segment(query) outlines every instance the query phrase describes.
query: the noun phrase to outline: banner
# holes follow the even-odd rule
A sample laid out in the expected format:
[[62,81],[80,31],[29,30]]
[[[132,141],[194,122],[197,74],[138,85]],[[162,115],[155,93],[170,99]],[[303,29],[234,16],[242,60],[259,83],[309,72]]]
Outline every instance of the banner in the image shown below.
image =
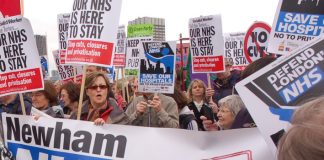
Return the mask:
[[282,56],[274,62],[268,65],[254,74],[243,80],[235,86],[237,90],[247,107],[258,127],[275,155],[276,150],[275,143],[279,133],[288,125],[293,111],[299,107],[304,102],[311,98],[323,96],[324,80],[323,82],[324,72],[324,37],[311,41],[310,43],[295,50],[289,55]]
[[13,16],[19,15],[21,14],[20,1],[21,0],[0,0],[0,19],[3,18]]
[[82,68],[81,66],[63,65],[60,63],[60,59],[61,57],[59,55],[58,50],[54,50],[56,51],[53,51],[53,57],[60,76],[60,79],[65,83],[69,81],[74,81],[75,74],[74,71],[74,67],[76,67],[76,83],[81,83],[82,79]]
[[239,32],[237,33],[228,33],[224,34],[224,42],[225,58],[228,58],[233,64],[232,69],[244,70],[244,69],[249,63],[245,57],[244,53],[243,48],[245,33]]
[[123,25],[118,27],[117,40],[117,44],[115,45],[114,56],[113,65],[116,67],[125,67],[126,61],[125,63],[126,57],[126,39],[125,26]]
[[209,132],[198,132],[180,129],[156,128],[142,127],[123,125],[115,125],[111,124],[102,126],[95,126],[92,122],[61,119],[49,119],[42,117],[36,122],[31,116],[24,116],[3,114],[2,119],[4,130],[4,135],[6,144],[17,160],[36,160],[40,159],[65,160],[90,160],[125,159],[130,160],[151,159],[158,160],[175,159],[180,160],[184,159],[189,160],[210,159],[239,160],[267,160],[274,159],[261,136],[257,128],[241,129],[225,131]]
[[143,52],[140,53],[140,64],[138,80],[139,78],[139,84],[138,88],[139,92],[158,93],[164,93],[173,94],[174,90],[175,76],[175,61],[176,41],[170,42],[143,42]]
[[153,36],[154,32],[153,31],[154,27],[153,24],[130,24],[132,25],[128,25],[127,30],[127,38],[144,37],[149,37]]
[[224,45],[222,29],[221,15],[215,15],[213,16],[208,16],[195,18],[191,18],[189,21],[190,43],[190,47],[192,56],[192,73],[209,73],[222,72],[225,70],[224,59]]
[[271,32],[268,49],[269,52],[277,54],[283,54],[288,53],[295,49],[299,46],[303,45],[307,42],[318,36],[324,32],[324,5],[323,1],[317,0],[280,0],[278,5]]
[[70,14],[68,13],[64,14],[61,14],[57,15],[58,23],[58,30],[59,42],[59,46],[60,64],[63,65],[65,64],[66,51],[67,47],[68,29],[69,28]]
[[84,64],[102,66],[108,66],[112,65],[114,46],[116,39],[117,32],[119,21],[121,6],[121,1],[102,1],[94,0],[92,1],[74,0],[72,13],[68,31],[68,46],[67,50],[66,63]]
[[126,58],[125,75],[138,75],[139,64],[140,62],[139,56],[142,51],[142,42],[151,41],[154,39],[151,37],[142,37],[140,38],[127,38],[127,47]]
[[0,95],[2,96],[15,93],[19,93],[28,92],[36,90],[43,89],[43,78],[41,68],[40,60],[33,32],[30,23],[27,19],[20,16],[13,17],[7,18],[0,20]]

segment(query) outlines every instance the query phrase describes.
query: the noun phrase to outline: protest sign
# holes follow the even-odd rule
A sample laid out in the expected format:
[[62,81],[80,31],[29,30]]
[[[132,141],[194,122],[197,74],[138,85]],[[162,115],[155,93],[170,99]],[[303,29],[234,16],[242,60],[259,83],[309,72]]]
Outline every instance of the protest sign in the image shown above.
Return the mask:
[[3,18],[13,16],[19,15],[21,14],[20,1],[21,0],[0,0],[0,19]]
[[121,1],[95,0],[90,1],[82,0],[75,0],[73,4],[73,9],[71,15],[68,31],[68,46],[67,50],[66,63],[85,64],[91,64],[101,66],[108,66],[112,65],[113,53],[114,49],[114,45],[116,38],[119,20],[121,7]]
[[249,63],[251,63],[256,60],[262,57],[264,57],[271,54],[267,53],[267,47],[269,39],[269,36],[271,29],[269,25],[263,22],[256,22],[252,24],[252,25],[248,30],[245,36],[244,41],[244,52],[245,56]]
[[113,83],[114,82],[115,72],[115,67],[113,66],[109,67],[107,67],[105,72],[107,72],[107,76],[109,80],[110,83]]
[[190,48],[192,57],[192,73],[208,73],[223,72],[225,68],[224,61],[224,45],[222,29],[221,16],[219,15],[212,15],[214,16],[209,16],[194,18],[189,19]]
[[237,33],[230,33],[224,34],[224,42],[225,58],[228,58],[232,63],[233,61],[232,69],[244,70],[245,67],[249,64],[245,57],[243,49],[243,45],[244,41],[245,33],[239,32]]
[[113,65],[116,67],[125,67],[126,61],[125,63],[126,57],[126,39],[125,26],[123,25],[118,27],[117,40],[117,42],[115,46],[114,55]]
[[9,94],[18,93],[28,92],[36,90],[43,89],[43,80],[40,61],[33,32],[30,23],[27,19],[20,16],[11,17],[0,20],[0,94],[1,96]]
[[266,160],[274,159],[261,136],[257,128],[238,129],[234,130],[213,132],[197,132],[180,129],[156,128],[142,127],[123,125],[116,125],[112,124],[100,126],[95,126],[92,122],[63,119],[49,119],[42,117],[36,122],[31,116],[26,116],[3,114],[2,119],[4,130],[4,136],[6,144],[17,160],[36,160],[40,159],[65,160],[90,160],[125,159],[129,160],[150,159],[158,160],[173,159],[184,159],[189,160],[208,159],[229,157],[233,158],[224,160],[232,160],[240,158],[240,160]]
[[319,0],[280,0],[278,5],[271,32],[270,37],[268,48],[268,52],[276,54],[283,54],[288,53],[295,49],[299,46],[303,45],[307,42],[318,36],[324,32],[324,3]]
[[59,45],[59,50],[60,60],[60,64],[63,65],[65,64],[65,60],[67,45],[68,31],[70,18],[70,14],[60,14],[57,16],[58,22],[58,27]]
[[139,78],[139,84],[138,88],[139,92],[158,93],[167,93],[172,94],[174,91],[175,71],[174,66],[175,68],[175,60],[176,42],[175,41],[171,42],[143,42],[143,52],[140,53],[140,64],[138,80]]
[[144,37],[149,37],[153,36],[153,28],[154,28],[153,24],[130,24],[132,25],[128,25],[127,30],[127,38]]
[[278,141],[278,136],[289,123],[293,111],[299,107],[304,102],[311,98],[323,95],[324,81],[323,82],[324,72],[324,37],[312,41],[306,45],[296,49],[289,55],[282,56],[274,62],[268,65],[254,74],[248,77],[237,84],[236,88],[264,137],[271,148],[274,155],[276,151],[275,143]]
[[125,75],[137,75],[139,67],[140,59],[139,61],[139,56],[142,51],[142,42],[151,41],[154,39],[151,37],[142,37],[140,38],[127,38],[127,44],[126,61],[126,68],[125,66],[126,71]]
[[49,75],[48,64],[48,60],[47,55],[42,55],[44,56],[40,56],[40,60],[43,76],[43,77],[47,78]]
[[[61,65],[60,61],[60,57],[58,51],[59,50],[55,50],[54,52],[53,50],[53,55],[56,66],[58,70],[58,72],[63,83],[65,83],[69,81],[74,81],[74,77],[76,79],[76,83],[81,83],[82,77],[82,67],[80,66],[65,65]],[[76,73],[75,74],[74,69],[76,69]]]

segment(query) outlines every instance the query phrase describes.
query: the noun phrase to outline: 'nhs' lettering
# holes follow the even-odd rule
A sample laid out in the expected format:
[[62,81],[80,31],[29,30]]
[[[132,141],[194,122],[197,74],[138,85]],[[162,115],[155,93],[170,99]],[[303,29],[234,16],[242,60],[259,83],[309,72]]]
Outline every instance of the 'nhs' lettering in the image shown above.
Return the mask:
[[315,68],[306,73],[291,84],[287,87],[280,91],[279,94],[282,98],[287,104],[292,101],[294,100],[307,91],[315,85],[319,83],[323,78],[324,73],[318,68],[319,67]]

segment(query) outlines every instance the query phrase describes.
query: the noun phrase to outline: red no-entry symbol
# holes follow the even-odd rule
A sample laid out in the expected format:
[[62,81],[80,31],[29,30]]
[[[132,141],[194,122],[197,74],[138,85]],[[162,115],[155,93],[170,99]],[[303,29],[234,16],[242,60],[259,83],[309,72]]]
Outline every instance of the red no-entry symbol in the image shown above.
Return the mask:
[[271,29],[271,27],[267,24],[263,22],[256,22],[249,28],[245,36],[244,41],[244,53],[249,63],[251,63],[257,59],[258,59],[267,55],[266,49],[268,42]]

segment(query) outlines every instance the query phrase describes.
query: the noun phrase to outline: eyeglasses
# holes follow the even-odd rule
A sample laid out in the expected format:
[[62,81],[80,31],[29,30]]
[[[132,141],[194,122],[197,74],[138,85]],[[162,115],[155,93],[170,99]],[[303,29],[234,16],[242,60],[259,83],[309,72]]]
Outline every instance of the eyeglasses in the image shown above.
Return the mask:
[[232,112],[230,110],[220,109],[219,112],[221,113],[225,113]]
[[94,85],[96,86],[91,86],[86,89],[97,90],[98,88],[98,87],[102,90],[106,89],[109,87],[106,85]]

